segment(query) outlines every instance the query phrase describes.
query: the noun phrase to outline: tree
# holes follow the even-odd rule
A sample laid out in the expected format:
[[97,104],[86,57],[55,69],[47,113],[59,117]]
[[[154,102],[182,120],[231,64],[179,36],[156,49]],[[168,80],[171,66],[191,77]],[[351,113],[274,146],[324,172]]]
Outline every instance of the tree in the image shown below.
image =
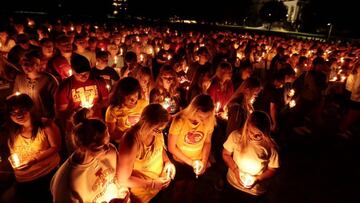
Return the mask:
[[260,12],[260,18],[266,22],[270,23],[269,31],[271,28],[272,23],[286,19],[287,9],[287,8],[282,1],[271,1],[264,3],[259,12]]

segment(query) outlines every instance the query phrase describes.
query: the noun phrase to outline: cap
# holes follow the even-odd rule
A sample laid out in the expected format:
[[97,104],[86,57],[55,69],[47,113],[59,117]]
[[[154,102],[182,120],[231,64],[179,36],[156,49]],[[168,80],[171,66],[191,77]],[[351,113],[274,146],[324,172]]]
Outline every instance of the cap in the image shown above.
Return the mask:
[[73,54],[71,58],[71,66],[73,70],[77,73],[81,73],[90,71],[91,69],[89,61],[87,58],[81,55],[77,54]]

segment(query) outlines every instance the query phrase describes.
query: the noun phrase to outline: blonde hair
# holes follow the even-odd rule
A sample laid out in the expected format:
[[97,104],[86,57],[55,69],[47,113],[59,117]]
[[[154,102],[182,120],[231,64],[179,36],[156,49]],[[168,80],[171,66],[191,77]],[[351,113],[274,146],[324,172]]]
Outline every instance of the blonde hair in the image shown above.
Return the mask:
[[244,151],[249,145],[251,138],[248,132],[248,128],[250,124],[251,124],[265,135],[261,137],[266,144],[266,145],[276,149],[277,147],[275,141],[271,138],[270,134],[271,124],[271,120],[268,114],[264,112],[260,111],[255,111],[249,116],[244,125],[243,129],[239,130],[241,133],[240,137],[235,138],[235,143],[237,143],[240,151]]
[[213,102],[210,96],[204,94],[200,94],[193,98],[189,105],[184,109],[177,114],[176,113],[175,119],[177,120],[183,118],[193,118],[197,111],[205,112],[203,113],[211,112],[211,115],[207,117],[207,119],[201,124],[208,126],[214,127],[216,124],[215,110]]

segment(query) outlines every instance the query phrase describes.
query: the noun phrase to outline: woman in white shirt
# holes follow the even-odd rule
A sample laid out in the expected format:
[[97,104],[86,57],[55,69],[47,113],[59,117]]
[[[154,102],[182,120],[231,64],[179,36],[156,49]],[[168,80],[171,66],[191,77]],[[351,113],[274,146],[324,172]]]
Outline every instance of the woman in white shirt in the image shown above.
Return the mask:
[[266,191],[266,184],[268,179],[272,177],[279,166],[278,154],[276,144],[270,137],[271,122],[269,117],[265,112],[255,111],[247,120],[243,129],[233,131],[229,136],[223,147],[223,159],[228,167],[227,180],[228,183],[226,187],[224,198],[229,202],[233,201],[235,199],[239,202],[259,202]]

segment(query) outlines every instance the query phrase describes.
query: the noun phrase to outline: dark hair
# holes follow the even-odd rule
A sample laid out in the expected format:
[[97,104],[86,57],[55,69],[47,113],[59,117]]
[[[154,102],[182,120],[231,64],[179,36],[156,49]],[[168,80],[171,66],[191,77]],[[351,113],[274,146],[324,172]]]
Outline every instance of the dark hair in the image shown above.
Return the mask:
[[91,69],[89,60],[85,57],[79,54],[73,54],[71,58],[71,66],[73,70],[77,73],[89,72]]
[[137,61],[137,56],[135,52],[130,51],[126,53],[124,58],[125,62],[128,62]]
[[203,112],[209,112],[214,110],[214,104],[212,98],[208,95],[203,94],[196,96],[191,103],[198,109]]
[[79,109],[74,113],[72,119],[73,117],[73,124],[76,125],[80,124],[82,122],[87,119],[88,119],[88,114],[89,116],[90,110],[87,108],[82,108],[80,109]]
[[81,147],[88,148],[94,145],[98,145],[103,142],[105,135],[106,130],[107,128],[104,122],[98,119],[83,119],[79,124],[74,127],[73,132],[73,137],[74,145],[77,147]]
[[[162,107],[162,105],[154,103],[152,104],[150,104],[144,108],[141,115],[140,120],[144,121],[150,124],[151,125],[156,125],[161,123],[165,123],[169,121],[169,114],[167,110]],[[155,115],[157,116],[154,116]]]
[[107,51],[100,51],[96,53],[96,59],[106,59],[107,61],[109,54]]
[[110,97],[110,105],[118,106],[124,103],[126,95],[127,96],[133,94],[137,92],[139,96],[139,100],[141,97],[141,88],[140,84],[137,79],[136,79],[132,77],[125,77],[117,82],[112,93]]
[[21,132],[22,126],[12,121],[11,117],[10,116],[10,112],[17,108],[30,112],[31,121],[32,129],[32,140],[36,137],[39,127],[43,127],[43,123],[42,123],[40,118],[36,116],[36,115],[33,110],[34,104],[33,100],[26,94],[15,94],[10,96],[6,99],[7,115],[9,116],[8,121],[10,132],[11,133],[10,138],[10,144],[12,145],[14,140],[14,136]]
[[271,129],[271,120],[268,114],[262,111],[255,111],[250,115],[249,119],[249,123],[250,123],[257,128],[262,132],[267,135],[270,135]]

